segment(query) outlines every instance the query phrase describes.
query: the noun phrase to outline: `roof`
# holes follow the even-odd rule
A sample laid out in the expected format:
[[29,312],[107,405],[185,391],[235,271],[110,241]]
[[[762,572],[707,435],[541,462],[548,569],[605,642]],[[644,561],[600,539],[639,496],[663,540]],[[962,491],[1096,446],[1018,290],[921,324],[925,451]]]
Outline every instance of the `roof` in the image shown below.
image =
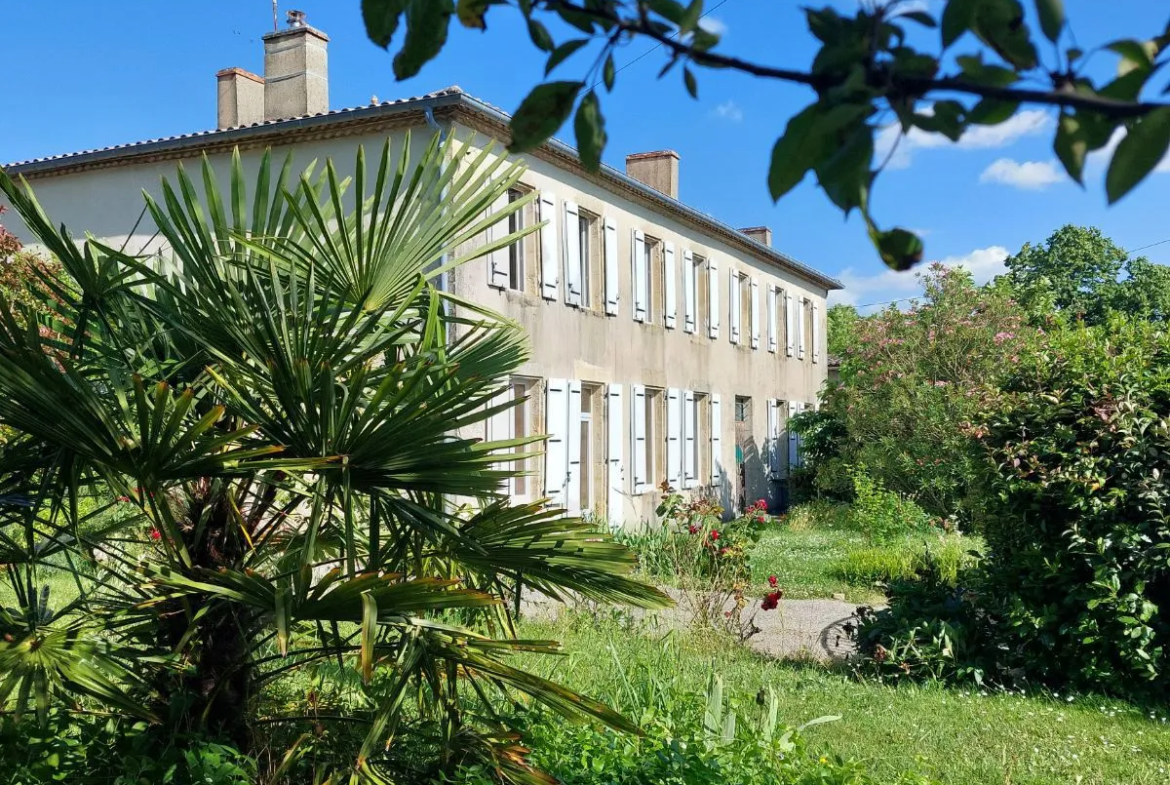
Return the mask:
[[[244,126],[178,135],[16,162],[5,167],[11,175],[33,176],[57,173],[61,170],[103,165],[115,165],[148,155],[171,152],[194,151],[213,143],[241,143],[256,137],[264,137],[297,129],[338,126],[406,112],[429,112],[446,108],[461,109],[496,124],[507,126],[511,118],[505,111],[466,93],[456,85],[425,95],[279,120],[270,120]],[[841,282],[772,247],[758,242],[730,225],[657,191],[605,164],[594,176],[640,196],[667,214],[685,218],[704,227],[720,238],[780,267],[786,268],[831,290],[844,288]],[[575,148],[551,138],[542,148],[564,159],[578,160]]]

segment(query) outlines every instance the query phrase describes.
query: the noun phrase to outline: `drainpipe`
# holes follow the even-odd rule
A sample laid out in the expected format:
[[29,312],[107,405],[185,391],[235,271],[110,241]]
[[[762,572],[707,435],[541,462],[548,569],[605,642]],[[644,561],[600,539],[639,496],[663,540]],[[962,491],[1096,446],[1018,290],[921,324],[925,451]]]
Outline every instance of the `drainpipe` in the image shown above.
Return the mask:
[[[446,142],[448,133],[436,120],[431,106],[425,106],[423,111],[426,124],[433,130],[438,133],[441,144]],[[441,291],[449,293],[449,273],[445,271],[440,274],[438,284]],[[443,255],[439,261],[440,266],[444,266],[447,261],[447,256]],[[450,326],[448,326],[448,341],[449,345],[451,341],[450,330]],[[444,304],[444,313],[446,313],[446,304]],[[442,195],[446,197],[446,189]]]

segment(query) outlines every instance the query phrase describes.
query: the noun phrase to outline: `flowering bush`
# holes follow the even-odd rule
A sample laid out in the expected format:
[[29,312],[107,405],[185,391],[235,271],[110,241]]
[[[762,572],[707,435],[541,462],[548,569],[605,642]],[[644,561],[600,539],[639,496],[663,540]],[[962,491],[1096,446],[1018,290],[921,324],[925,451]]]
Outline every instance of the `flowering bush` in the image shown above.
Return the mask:
[[[841,458],[850,465],[865,464],[871,477],[890,490],[911,497],[933,515],[945,517],[956,513],[968,521],[979,505],[976,498],[984,466],[981,455],[960,426],[975,417],[983,403],[983,388],[999,379],[1028,351],[1037,329],[1027,326],[1022,309],[1000,288],[975,286],[966,271],[934,265],[921,277],[926,297],[905,311],[892,308],[858,322],[853,329],[854,342],[843,351],[840,385],[828,392],[822,413],[839,421],[837,426],[818,423],[818,429],[845,434],[838,438]],[[818,473],[833,473],[816,483],[823,488],[848,489],[847,478],[838,463],[828,459]]]

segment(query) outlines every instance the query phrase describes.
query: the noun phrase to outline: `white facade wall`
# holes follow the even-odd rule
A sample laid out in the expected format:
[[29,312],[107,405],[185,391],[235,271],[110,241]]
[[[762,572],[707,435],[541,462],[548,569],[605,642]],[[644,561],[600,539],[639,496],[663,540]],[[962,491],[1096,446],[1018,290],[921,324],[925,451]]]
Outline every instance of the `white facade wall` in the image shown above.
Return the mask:
[[[571,431],[553,451],[583,455],[578,421],[584,394],[593,422],[588,465],[556,472],[549,478],[544,460],[536,462],[524,497],[575,496],[587,472],[593,484],[592,513],[626,527],[653,520],[660,493],[657,487],[669,473],[698,472],[690,490],[714,495],[728,508],[763,497],[777,508],[789,459],[784,420],[802,404],[812,405],[827,375],[825,288],[795,271],[735,248],[692,225],[687,219],[634,202],[595,178],[579,176],[540,157],[532,157],[521,184],[552,199],[556,236],[553,244],[532,236],[523,249],[530,272],[521,291],[490,286],[489,260],[475,260],[451,274],[451,291],[490,307],[522,325],[531,339],[532,359],[519,371],[531,398],[526,414],[530,432],[546,432],[552,400],[554,426]],[[143,210],[142,190],[159,197],[162,177],[174,178],[176,160],[116,165],[33,179],[32,186],[50,217],[81,235],[87,232],[135,252],[153,250],[154,226]],[[591,306],[579,308],[566,302],[565,236],[566,201],[601,221],[595,252],[604,256],[604,225],[610,224],[616,237],[618,313],[605,313],[605,264],[591,254]],[[384,132],[297,143],[293,171],[296,175],[311,161],[332,158],[342,176],[350,175],[359,143],[374,167],[386,137]],[[658,243],[652,265],[662,266],[665,249],[673,248],[673,279],[653,277],[648,320],[634,320],[634,233]],[[653,441],[645,446],[658,464],[640,487],[634,487],[633,401],[640,390],[661,391],[661,412],[649,416]],[[694,332],[686,330],[684,263],[702,258],[708,270],[716,268],[718,333],[713,337],[709,280],[700,277]],[[558,255],[555,300],[542,296],[541,254],[553,248]],[[745,275],[738,342],[732,342],[731,271]],[[211,157],[222,186],[228,183],[231,153],[217,152]],[[254,173],[263,150],[254,148],[241,152],[246,173]],[[703,457],[692,467],[680,452],[689,436]],[[751,399],[748,422],[736,424],[737,397]],[[182,162],[197,183],[200,160],[197,151]],[[431,131],[422,125],[413,130],[414,145],[425,146]],[[708,418],[717,396],[721,422],[713,434]],[[666,293],[675,298],[673,327],[666,326]],[[22,239],[29,239],[11,212],[5,224]],[[775,331],[770,330],[769,292],[776,292]],[[788,301],[805,316],[789,321],[784,310]],[[281,162],[289,149],[275,145],[273,158]],[[620,439],[621,463],[609,463]],[[610,407],[621,406],[621,423],[610,416]],[[688,402],[706,407],[685,412]]]

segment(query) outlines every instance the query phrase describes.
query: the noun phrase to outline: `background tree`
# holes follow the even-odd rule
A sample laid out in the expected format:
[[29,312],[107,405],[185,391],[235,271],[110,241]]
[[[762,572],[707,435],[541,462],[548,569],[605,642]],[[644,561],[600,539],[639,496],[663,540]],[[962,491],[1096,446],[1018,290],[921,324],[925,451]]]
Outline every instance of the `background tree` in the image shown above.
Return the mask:
[[[1077,36],[1060,0],[1034,0],[1029,14],[1020,0],[947,0],[938,16],[918,2],[866,0],[850,15],[830,6],[806,10],[809,31],[821,44],[810,67],[784,67],[722,53],[718,35],[703,27],[705,0],[360,0],[368,36],[382,48],[400,42],[392,67],[398,80],[412,77],[444,48],[452,19],[469,28],[488,31],[488,15],[508,11],[523,14],[533,46],[549,54],[545,74],[582,62],[572,77],[540,84],[522,101],[511,122],[511,152],[528,152],[553,135],[571,115],[582,163],[596,170],[607,140],[598,86],[612,92],[617,78],[615,51],[639,37],[658,42],[667,60],[659,76],[675,72],[694,98],[699,92],[697,69],[718,68],[806,86],[814,93],[812,103],[790,118],[775,145],[766,177],[772,199],[779,199],[812,173],[826,196],[847,215],[858,209],[882,258],[890,266],[902,270],[923,260],[924,244],[910,229],[882,229],[872,212],[875,181],[886,163],[875,152],[874,136],[883,126],[937,133],[957,142],[971,127],[1003,124],[1028,104],[1059,110],[1053,149],[1071,178],[1081,184],[1086,156],[1123,133],[1108,168],[1104,189],[1113,203],[1142,181],[1170,150],[1170,104],[1163,102],[1170,29],[1136,31],[1132,39],[1089,43],[1082,29]],[[1101,56],[1117,60],[1113,75],[1099,80],[1091,71]]]
[[1007,271],[1004,281],[1030,312],[1042,320],[1050,317],[1055,309],[1072,319],[1080,319],[1090,324],[1102,324],[1113,311],[1143,320],[1163,321],[1170,312],[1170,268],[1152,263],[1143,257],[1132,257],[1097,228],[1067,225],[1055,231],[1042,245],[1025,244],[1019,252],[1005,260]]
[[835,304],[827,309],[827,345],[829,354],[835,357],[840,358],[848,348],[854,345],[861,317],[855,306],[846,304]]

